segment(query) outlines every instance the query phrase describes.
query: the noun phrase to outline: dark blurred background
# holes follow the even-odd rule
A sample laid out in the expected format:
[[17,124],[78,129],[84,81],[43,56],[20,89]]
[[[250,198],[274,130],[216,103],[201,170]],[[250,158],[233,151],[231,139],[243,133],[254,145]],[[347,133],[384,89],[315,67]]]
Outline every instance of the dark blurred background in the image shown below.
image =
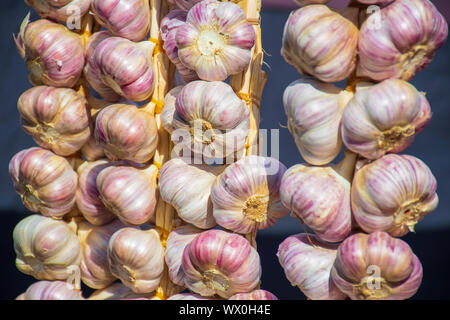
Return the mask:
[[[410,234],[404,237],[423,264],[424,274],[422,286],[412,299],[450,299],[448,270],[450,266],[450,179],[450,129],[450,43],[447,42],[427,69],[419,73],[412,82],[418,90],[426,92],[433,111],[433,118],[429,126],[418,135],[414,143],[405,153],[418,157],[428,164],[438,181],[438,191],[440,202],[438,209],[427,217],[417,226],[415,234]],[[13,299],[36,280],[21,273],[15,268],[12,238],[12,232],[15,225],[28,214],[14,190],[8,174],[8,163],[12,156],[19,151],[34,145],[32,139],[22,131],[16,106],[17,100],[21,93],[31,87],[27,79],[28,71],[16,50],[12,38],[13,33],[17,33],[22,20],[30,9],[20,0],[1,0],[0,5],[1,40],[0,55],[3,75],[0,79],[0,94],[2,105],[0,109],[0,145],[3,151],[0,156],[0,258],[2,262],[0,268],[0,299]],[[287,167],[303,162],[289,133],[284,127],[286,119],[282,106],[282,95],[286,85],[300,77],[294,68],[284,62],[280,54],[281,40],[284,24],[291,10],[296,7],[292,0],[265,0],[262,15],[263,47],[267,53],[265,60],[269,77],[261,105],[261,129],[280,129],[280,159]],[[277,259],[276,254],[279,243],[292,234],[303,232],[301,224],[294,218],[286,217],[270,229],[259,232],[257,240],[263,268],[262,288],[271,291],[281,299],[305,299],[300,291],[289,284]],[[450,18],[450,4],[448,0],[433,1],[440,11]],[[332,4],[342,5],[345,1],[332,1]]]

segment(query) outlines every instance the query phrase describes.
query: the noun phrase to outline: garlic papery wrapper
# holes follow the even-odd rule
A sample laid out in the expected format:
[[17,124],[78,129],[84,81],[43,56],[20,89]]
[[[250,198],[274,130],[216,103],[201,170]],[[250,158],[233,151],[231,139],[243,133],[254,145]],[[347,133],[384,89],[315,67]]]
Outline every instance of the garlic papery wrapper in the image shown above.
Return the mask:
[[25,3],[29,6],[35,9],[38,14],[43,18],[47,18],[58,22],[63,24],[71,22],[76,26],[75,20],[76,18],[81,19],[89,10],[91,4],[91,0],[70,0],[66,1],[50,0],[25,0]]
[[82,157],[88,161],[95,161],[100,159],[106,157],[103,148],[96,142],[94,132],[92,132],[90,137],[82,147],[80,150]]
[[436,180],[427,165],[417,158],[406,155],[387,155],[363,167],[356,172],[352,187],[351,196],[353,215],[359,226],[366,232],[385,231],[396,238],[402,236],[410,231],[414,231],[414,226],[427,214],[433,211],[437,206],[439,201],[436,192]]
[[284,31],[281,53],[287,62],[295,67],[302,74],[309,74],[325,82],[335,82],[340,81],[348,77],[354,71],[356,64],[356,53],[358,38],[358,30],[353,23],[324,5],[317,4],[304,7],[293,12],[286,23]]
[[342,120],[342,138],[348,149],[369,159],[377,159],[387,153],[397,153],[403,151],[412,143],[415,134],[421,131],[427,125],[431,118],[430,106],[424,94],[419,92],[410,84],[402,80],[389,79],[378,84],[358,90],[353,99],[346,105]]
[[122,283],[137,293],[149,293],[156,289],[159,284],[164,267],[164,250],[160,242],[160,238],[158,232],[153,229],[144,231],[132,228],[124,228],[114,233],[110,239],[108,249],[108,257],[111,272],[122,281]]
[[38,85],[43,84],[56,87],[73,87],[77,82],[82,72],[85,63],[84,52],[84,46],[82,38],[78,35],[68,30],[65,26],[43,19],[29,23],[29,14],[22,23],[19,34],[15,41],[20,54],[25,61],[30,73],[30,80],[33,85]]
[[250,63],[251,59],[251,50],[255,43],[256,35],[253,27],[247,20],[245,12],[236,4],[229,2],[207,1],[202,1],[191,8],[188,13],[185,24],[181,25],[177,30],[176,37],[176,44],[178,48],[178,56],[182,63],[188,68],[196,71],[200,79],[210,81],[224,81],[228,76],[242,72]]
[[139,163],[146,163],[152,158],[156,150],[158,143],[158,131],[154,115],[147,111],[136,107],[132,105],[119,104],[115,104],[102,109],[97,116],[96,120],[95,133],[96,141],[104,150],[107,157],[112,160],[127,160]]
[[84,300],[80,292],[71,284],[67,282],[61,281],[38,281],[29,286],[25,292],[17,297],[16,300]]
[[347,297],[336,286],[331,279],[331,272],[336,256],[338,246],[322,242],[314,236],[301,233],[289,237],[280,244],[277,254],[278,258],[287,278],[293,286],[298,286],[301,291],[310,299],[315,300],[342,300]]
[[288,121],[288,127],[295,140],[297,147],[305,161],[313,165],[325,165],[332,161],[339,153],[342,148],[342,141],[340,131],[340,125],[345,106],[354,94],[350,92],[339,88],[331,84],[324,83],[311,79],[302,79],[292,83],[285,89],[283,97],[283,102]]
[[247,293],[239,293],[232,296],[227,300],[278,300],[278,299],[275,295],[268,291],[264,290],[254,290],[254,291]]
[[181,294],[176,294],[168,298],[167,300],[213,300],[210,298],[201,296],[196,294],[190,293],[179,293]]
[[99,196],[104,205],[124,223],[128,225],[142,225],[150,220],[150,218],[154,215],[157,201],[156,196],[158,168],[153,164],[145,169],[139,169],[127,166],[115,166],[106,168],[100,171],[96,180]]
[[22,151],[16,154],[11,160],[9,164],[9,172],[10,176],[13,181],[16,192],[20,195],[25,206],[30,210],[34,212],[39,212],[46,216],[50,216],[56,218],[60,218],[69,212],[73,207],[75,203],[75,197],[78,177],[68,161],[64,158],[44,149],[34,147]]
[[150,29],[150,19],[149,0],[92,0],[92,11],[97,22],[109,30],[113,35],[128,39],[132,41],[141,41],[145,39]]
[[66,279],[74,273],[75,269],[79,266],[81,258],[81,248],[80,243],[76,235],[67,223],[38,215],[31,215],[20,221],[13,230],[14,249],[16,254],[16,265],[19,270],[24,273],[32,276],[39,280],[62,280]]
[[40,86],[29,89],[20,96],[17,104],[18,110],[21,116],[21,123],[24,130],[33,137],[34,141],[39,145],[44,148],[50,149],[57,154],[63,156],[67,156],[72,154],[79,150],[86,142],[89,138],[90,134],[90,121],[86,99],[71,89],[47,87],[48,86]]
[[251,291],[259,284],[261,273],[260,259],[258,253],[245,238],[237,234],[231,234],[221,230],[209,230],[201,233],[186,246],[183,254],[182,267],[185,274],[185,285],[191,290],[203,296],[212,296],[216,294],[223,298],[228,298],[237,293],[242,293]]
[[227,229],[238,233],[247,234],[255,231],[259,229],[266,229],[270,227],[279,219],[288,214],[289,210],[282,204],[279,191],[282,177],[286,170],[286,167],[276,159],[251,155],[241,159],[227,167],[224,171],[217,179],[211,191],[211,198],[213,205],[213,211],[214,217],[218,224]]
[[408,299],[416,293],[422,280],[422,267],[420,261],[413,253],[407,243],[399,239],[392,238],[386,232],[374,232],[369,235],[361,233],[356,234],[348,238],[339,246],[337,256],[332,271],[332,279],[338,288],[354,300],[358,299],[377,300],[381,299],[392,300]]
[[409,80],[419,71],[426,67],[433,58],[435,51],[443,45],[448,35],[448,26],[445,19],[429,0],[398,0],[381,9],[376,15],[369,16],[362,26],[359,36],[359,75],[366,76],[378,81],[390,78],[399,78],[405,80]]

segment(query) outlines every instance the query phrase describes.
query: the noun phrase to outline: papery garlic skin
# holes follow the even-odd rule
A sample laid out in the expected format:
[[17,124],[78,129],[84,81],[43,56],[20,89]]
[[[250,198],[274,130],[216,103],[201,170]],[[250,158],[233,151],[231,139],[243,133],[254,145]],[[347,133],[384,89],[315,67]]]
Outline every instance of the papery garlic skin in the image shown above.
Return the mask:
[[90,120],[87,103],[86,99],[73,90],[64,88],[56,88],[45,86],[40,86],[29,89],[20,96],[17,105],[21,118],[22,126],[26,133],[30,134],[38,145],[51,150],[57,154],[63,156],[67,156],[72,154],[79,150],[86,142],[90,135]]
[[212,300],[212,299],[207,297],[203,297],[199,295],[190,293],[181,293],[172,296],[167,299],[168,300]]
[[84,300],[80,292],[71,284],[67,282],[59,281],[38,281],[29,286],[25,292],[17,297],[16,300]]
[[301,79],[292,83],[285,89],[283,97],[284,108],[288,121],[288,128],[295,140],[297,147],[305,161],[313,165],[325,165],[332,161],[339,153],[342,148],[342,140],[340,132],[340,125],[345,106],[352,97],[352,93],[341,89],[333,85],[320,82],[313,79]]
[[277,256],[287,278],[293,286],[298,286],[301,291],[311,300],[343,300],[347,296],[341,292],[336,286],[331,279],[331,272],[336,256],[338,245],[328,244],[321,241],[313,235],[301,234],[290,236],[281,243],[278,249]]
[[335,82],[340,81],[348,77],[354,71],[356,64],[356,53],[358,38],[358,30],[353,23],[324,5],[317,4],[304,7],[292,12],[286,23],[284,30],[281,53],[287,62],[295,67],[302,74],[311,75],[320,80],[326,82]]
[[417,291],[422,281],[422,267],[420,262],[406,242],[390,237],[386,232],[374,232],[369,235],[361,233],[356,234],[348,238],[339,246],[335,262],[332,271],[332,279],[338,288],[353,300],[398,300],[411,298]]
[[256,35],[253,27],[247,20],[245,12],[236,4],[229,2],[207,1],[202,1],[194,6],[189,10],[185,24],[181,25],[178,29],[175,37],[178,50],[178,56],[182,63],[188,68],[196,71],[200,79],[210,81],[224,81],[228,76],[242,72],[251,63],[251,50],[255,43]]
[[9,173],[14,185],[16,192],[20,195],[25,206],[30,210],[34,212],[39,212],[46,216],[60,218],[72,210],[75,203],[75,198],[78,176],[66,159],[56,155],[50,151],[43,149],[34,147],[22,151],[16,154],[11,160],[9,164]]
[[38,14],[43,18],[47,18],[56,21],[60,23],[69,23],[71,20],[73,24],[76,18],[81,19],[89,10],[91,4],[91,0],[71,0],[67,1],[39,0],[25,0],[25,3],[29,6],[35,9]]
[[227,300],[278,300],[278,298],[273,294],[272,293],[265,290],[254,290],[254,291],[247,293],[239,293],[232,296]]
[[414,226],[437,207],[439,201],[436,192],[436,180],[428,166],[419,159],[412,156],[391,154],[383,157],[363,167],[355,173],[351,194],[353,215],[359,226],[366,232],[385,231],[396,238],[402,236],[410,231],[414,231]]
[[411,85],[403,80],[389,79],[378,84],[357,91],[354,97],[345,108],[342,120],[342,138],[348,149],[369,159],[377,159],[387,153],[397,153],[406,149],[413,141],[415,135],[425,128],[432,116],[430,106],[424,94],[419,92]]
[[92,132],[91,136],[90,136],[86,142],[82,147],[80,151],[84,159],[88,161],[95,161],[106,157],[106,156],[102,147],[96,142],[95,137]]
[[81,248],[80,243],[76,235],[66,223],[38,215],[31,215],[20,221],[15,227],[13,233],[14,249],[16,253],[16,267],[22,272],[32,276],[39,280],[65,280],[73,274],[74,268],[78,268],[81,258]]
[[145,231],[132,228],[124,228],[114,233],[111,237],[108,248],[108,257],[111,272],[122,281],[122,283],[131,289],[134,293],[149,293],[156,289],[160,281],[164,267],[164,250],[160,242],[159,234],[153,229]]
[[185,274],[185,284],[190,290],[203,296],[212,296],[216,294],[223,298],[228,298],[237,293],[249,292],[257,286],[260,280],[261,272],[260,258],[257,252],[244,237],[237,234],[231,234],[221,230],[207,230],[196,236],[196,238],[186,246],[183,254],[182,267]]
[[432,60],[436,51],[444,44],[448,35],[448,26],[445,19],[429,0],[398,0],[381,9],[376,15],[371,15],[363,24],[360,31],[358,48],[359,52],[359,76],[367,76],[378,81],[390,78],[398,78],[408,81],[419,71],[425,68]]

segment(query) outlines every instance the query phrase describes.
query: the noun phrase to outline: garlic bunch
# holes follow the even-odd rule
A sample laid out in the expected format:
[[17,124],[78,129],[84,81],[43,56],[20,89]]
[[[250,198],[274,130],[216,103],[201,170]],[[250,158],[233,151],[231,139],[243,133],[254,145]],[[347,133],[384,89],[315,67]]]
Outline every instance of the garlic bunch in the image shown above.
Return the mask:
[[315,300],[342,300],[347,297],[336,286],[331,279],[331,272],[336,256],[338,246],[324,243],[314,236],[301,233],[289,237],[280,244],[277,254],[280,263],[283,268],[287,278],[293,286],[298,286],[301,291],[310,299]]
[[76,235],[66,223],[38,215],[32,215],[25,218],[18,223],[14,229],[13,234],[14,248],[16,255],[16,265],[19,270],[24,273],[32,276],[39,280],[62,280],[66,279],[74,273],[74,267],[77,269],[81,259],[81,250],[80,243]]
[[332,271],[332,279],[338,288],[352,299],[380,300],[378,299],[394,300],[407,299],[414,295],[419,287],[422,279],[422,267],[420,261],[413,253],[408,244],[401,240],[393,238],[384,232],[374,232],[369,235],[361,233],[356,234],[348,238],[339,246],[337,256]]
[[292,83],[286,88],[283,98],[284,107],[288,120],[288,127],[295,140],[297,146],[303,158],[309,163],[315,165],[324,165],[332,161],[339,153],[342,148],[342,141],[340,131],[340,125],[345,106],[352,97],[352,93],[329,84],[323,83],[313,79],[302,79]]
[[427,214],[433,211],[438,206],[438,197],[436,193],[436,180],[427,165],[417,158],[406,155],[387,155],[363,167],[356,172],[351,191],[352,207],[354,217],[359,226],[366,232],[385,231],[391,235],[397,237],[405,235],[409,231],[414,231],[414,226]]
[[176,294],[168,298],[167,300],[211,300],[211,298],[205,297],[203,297],[199,295],[191,293],[179,293],[181,294]]
[[153,229],[145,231],[133,228],[123,228],[116,232],[110,239],[108,249],[108,259],[112,274],[119,278],[123,284],[130,288],[133,292],[140,293],[149,293],[156,289],[159,284],[164,267],[164,250],[160,242],[160,238],[158,232]]
[[336,82],[346,78],[354,71],[356,64],[356,54],[358,38],[358,30],[353,23],[324,5],[318,4],[304,7],[293,12],[286,23],[284,31],[281,53],[287,62],[295,67],[302,74],[311,75],[325,82]]
[[432,60],[435,52],[444,44],[448,34],[448,26],[444,17],[440,14],[430,0],[397,0],[380,10],[379,14],[369,16],[362,26],[360,31],[358,48],[359,52],[359,75],[367,76],[375,80],[382,80],[390,78],[397,78],[405,80],[409,80],[419,71],[426,67]]
[[25,3],[29,6],[35,9],[36,12],[43,18],[47,18],[56,21],[60,23],[68,23],[71,21],[75,22],[75,19],[81,19],[89,10],[91,4],[91,0],[25,0]]
[[213,211],[214,217],[218,224],[227,229],[236,232],[244,234],[250,233],[259,229],[266,229],[270,227],[279,219],[287,215],[289,211],[282,203],[280,197],[280,186],[283,175],[286,171],[286,167],[276,159],[267,157],[255,156],[251,155],[241,159],[227,167],[224,171],[217,179],[211,191],[211,198],[213,205]]
[[80,292],[71,284],[66,282],[60,281],[38,281],[29,286],[25,292],[17,297],[16,300],[84,300]]
[[185,285],[191,290],[203,296],[212,296],[216,294],[223,298],[228,298],[237,293],[242,293],[251,291],[259,284],[261,273],[261,267],[258,253],[245,238],[237,234],[231,234],[221,230],[207,230],[196,236],[196,238],[186,246],[183,254],[182,267],[185,274]]
[[77,182],[78,178],[76,173],[66,159],[56,155],[50,151],[40,148],[34,147],[22,151],[16,154],[11,160],[9,164],[9,172],[10,176],[13,181],[16,192],[20,195],[25,206],[30,210],[34,212],[39,212],[46,216],[60,218],[69,212],[73,207],[75,203],[75,196],[77,188]]
[[273,294],[272,293],[265,290],[254,290],[254,291],[247,293],[239,293],[232,296],[227,300],[278,300],[278,298]]
[[105,154],[103,148],[98,144],[97,143],[95,139],[95,134],[94,136],[92,131],[90,136],[86,142],[82,147],[80,150],[82,157],[88,161],[95,161],[105,157]]

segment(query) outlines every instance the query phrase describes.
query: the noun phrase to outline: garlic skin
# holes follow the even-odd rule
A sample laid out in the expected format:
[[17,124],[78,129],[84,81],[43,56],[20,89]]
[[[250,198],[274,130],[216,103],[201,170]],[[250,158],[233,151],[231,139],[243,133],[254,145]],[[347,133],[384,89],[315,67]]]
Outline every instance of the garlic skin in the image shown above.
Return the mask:
[[203,297],[199,295],[191,293],[181,293],[172,296],[167,299],[168,300],[212,300],[212,299],[207,297]]
[[175,38],[178,49],[178,56],[182,63],[188,68],[196,71],[200,79],[210,81],[224,81],[228,76],[242,72],[251,63],[251,50],[255,43],[256,35],[253,27],[247,20],[245,12],[236,4],[229,2],[207,1],[202,1],[192,7],[187,14],[186,23],[178,27]]
[[156,150],[158,143],[158,131],[154,115],[138,108],[132,105],[118,104],[114,104],[103,109],[98,113],[94,132],[97,143],[102,147],[106,156],[111,160],[127,160],[138,163],[146,163],[152,158]]
[[386,232],[374,232],[369,235],[361,233],[356,234],[348,238],[339,246],[335,262],[332,271],[332,279],[338,288],[353,300],[399,300],[411,298],[417,291],[422,281],[422,267],[419,259],[415,256],[406,242],[390,237]]
[[278,300],[278,299],[275,295],[268,291],[264,290],[254,290],[254,291],[247,293],[239,293],[232,296],[227,300]]
[[390,78],[396,78],[408,81],[419,71],[425,68],[432,60],[436,51],[444,44],[448,35],[448,26],[445,19],[429,0],[397,0],[380,10],[379,15],[371,15],[363,24],[360,31],[358,48],[359,52],[359,76],[366,76],[378,81]]
[[25,292],[17,297],[15,300],[84,300],[80,292],[76,290],[72,284],[62,281],[38,281],[29,286]]
[[86,142],[82,147],[80,150],[82,157],[88,161],[95,161],[100,159],[106,157],[106,156],[103,149],[100,145],[98,145],[95,139],[95,136],[91,134],[87,141]]
[[353,215],[359,226],[366,232],[385,231],[395,237],[401,237],[410,231],[414,231],[414,226],[426,215],[432,212],[437,206],[439,201],[436,192],[436,180],[428,166],[419,159],[408,155],[396,155],[392,154],[383,157],[363,167],[356,172],[352,186],[351,195]]
[[279,219],[287,215],[289,211],[282,203],[280,197],[280,186],[282,178],[287,169],[284,165],[274,158],[257,156],[247,156],[228,166],[224,171],[217,179],[211,191],[211,198],[213,205],[213,210],[214,218],[220,226],[232,231],[243,234],[247,234],[257,230],[266,229],[270,227]]
[[288,128],[295,140],[298,149],[304,160],[313,165],[325,165],[331,162],[339,153],[342,148],[342,140],[340,130],[340,125],[345,106],[352,97],[352,93],[341,89],[331,84],[324,83],[310,78],[295,81],[285,89],[283,97],[284,108],[288,121]]
[[36,143],[43,148],[49,149],[61,156],[67,156],[72,154],[79,150],[87,141],[90,135],[90,120],[87,103],[86,99],[72,89],[56,88],[45,86],[37,86],[26,91],[20,96],[17,105],[21,118],[21,123],[25,132],[31,135]]
[[110,239],[108,249],[108,259],[112,274],[119,278],[123,284],[130,288],[134,293],[149,293],[156,289],[160,281],[164,267],[164,250],[160,242],[159,234],[153,229],[145,231],[133,228],[123,228],[116,232]]
[[20,196],[25,206],[30,210],[34,212],[39,212],[45,216],[56,218],[60,218],[72,210],[75,203],[75,196],[77,188],[77,182],[78,178],[76,173],[66,159],[56,155],[50,151],[40,148],[34,147],[22,151],[16,154],[11,160],[9,164],[9,173],[14,185],[15,190]]
[[348,77],[354,71],[356,64],[356,53],[358,38],[358,30],[353,23],[324,5],[318,4],[304,7],[292,12],[285,25],[282,44],[281,54],[287,62],[295,67],[301,75],[311,75],[324,82],[338,82]]
[[150,30],[150,16],[149,1],[145,0],[122,0],[118,1],[114,0],[92,0],[91,8],[97,22],[110,31],[113,35],[131,40],[137,42],[145,39]]
[[289,237],[282,242],[278,249],[277,256],[287,278],[290,282],[292,286],[297,286],[310,300],[344,300],[347,296],[338,289],[331,279],[331,272],[336,256],[338,245],[326,244],[313,235],[309,235],[301,233]]
[[13,232],[14,250],[16,254],[16,267],[22,272],[39,280],[64,280],[71,276],[73,272],[70,267],[78,267],[81,259],[81,248],[80,243],[76,235],[66,223],[38,215],[31,215],[20,221],[15,227]]
[[424,94],[419,92],[411,85],[403,80],[389,79],[378,84],[357,91],[354,97],[345,108],[342,120],[342,138],[348,149],[368,159],[377,159],[388,153],[397,153],[406,149],[413,141],[415,135],[425,128],[432,116],[430,106]]
[[213,230],[204,231],[200,234],[186,246],[183,254],[182,267],[185,274],[185,286],[191,290],[203,296],[212,296],[216,294],[226,299],[237,293],[242,293],[251,291],[259,284],[261,275],[261,268],[259,256],[257,252],[244,237],[237,234],[231,234],[221,230]]
[[40,17],[50,19],[63,24],[68,22],[70,18],[74,19],[75,17],[81,19],[89,10],[91,4],[91,0],[70,0],[66,1],[42,0],[25,0],[25,3],[36,11]]
[[280,190],[281,199],[284,205],[288,208],[304,223],[308,226],[323,240],[330,242],[338,242],[343,240],[350,234],[352,226],[352,220],[350,204],[350,182],[348,181],[331,167],[315,167],[299,164],[288,169],[282,178]]
[[17,48],[30,71],[30,82],[34,85],[40,85],[42,84],[55,87],[73,87],[77,82],[82,72],[85,63],[84,52],[84,45],[82,39],[79,35],[68,30],[65,26],[43,19],[30,23],[28,14],[22,23],[19,34],[15,40]]

